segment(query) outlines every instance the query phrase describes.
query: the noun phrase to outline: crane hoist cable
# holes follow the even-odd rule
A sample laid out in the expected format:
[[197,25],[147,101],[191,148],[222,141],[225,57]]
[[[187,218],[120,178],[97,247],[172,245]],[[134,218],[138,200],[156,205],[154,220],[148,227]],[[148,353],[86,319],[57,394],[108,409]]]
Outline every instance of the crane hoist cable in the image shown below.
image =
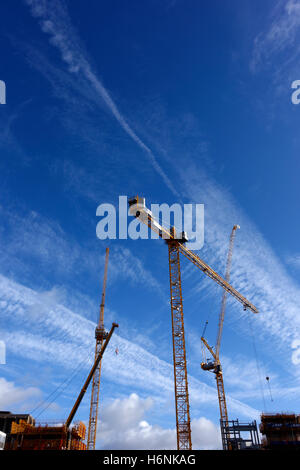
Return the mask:
[[269,376],[267,376],[266,379],[268,385],[270,396],[270,398],[272,402],[274,401],[272,396],[270,384],[269,382],[270,380]]
[[[30,413],[32,414],[44,405],[46,405],[36,416],[36,418],[40,416],[64,391],[67,387],[81,371],[84,367],[88,365],[88,360],[90,357],[90,351],[86,356],[84,360],[83,360],[72,370],[71,375],[67,377],[43,400],[36,405]],[[48,400],[52,397],[51,401]]]
[[218,284],[214,284],[213,295],[211,296],[208,313],[207,318],[204,325],[203,331],[201,336],[204,337],[205,335],[206,330],[213,311],[214,309],[214,303],[216,296],[217,292],[219,288]]
[[266,404],[264,390],[262,379],[262,374],[259,361],[254,332],[253,328],[252,319],[248,317],[249,330],[251,335],[252,343],[256,365],[257,373],[261,395],[262,400],[263,404],[263,410],[267,411],[266,408]]

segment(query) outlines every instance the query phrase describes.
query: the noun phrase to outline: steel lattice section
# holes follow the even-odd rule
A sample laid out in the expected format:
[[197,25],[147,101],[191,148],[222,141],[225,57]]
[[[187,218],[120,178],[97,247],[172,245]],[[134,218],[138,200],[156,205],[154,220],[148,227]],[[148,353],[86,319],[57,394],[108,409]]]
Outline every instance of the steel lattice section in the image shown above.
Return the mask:
[[[92,450],[95,449],[96,434],[97,428],[98,411],[99,395],[100,386],[101,368],[101,360],[94,374],[93,379],[91,396],[90,415],[88,432],[87,447],[88,450]],[[103,339],[99,339],[96,341],[95,356],[95,360],[98,355],[102,347],[103,343]]]
[[171,304],[172,327],[173,349],[174,377],[175,391],[176,420],[177,432],[177,450],[192,449],[190,424],[189,403],[185,345],[183,311],[181,285],[180,264],[178,244],[168,241],[169,255],[169,264],[170,282]]

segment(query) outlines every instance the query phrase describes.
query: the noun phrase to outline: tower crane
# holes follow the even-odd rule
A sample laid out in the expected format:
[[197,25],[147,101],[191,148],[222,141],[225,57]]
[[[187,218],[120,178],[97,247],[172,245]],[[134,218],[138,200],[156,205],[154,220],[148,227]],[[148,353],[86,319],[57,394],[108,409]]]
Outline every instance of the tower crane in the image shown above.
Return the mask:
[[[216,344],[215,347],[215,351],[210,347],[202,334],[201,340],[203,344],[210,353],[213,359],[211,362],[205,361],[205,352],[204,347],[202,348],[203,356],[203,361],[201,364],[201,369],[208,371],[212,371],[215,375],[217,386],[220,415],[220,423],[225,425],[225,430],[228,426],[228,417],[225,393],[224,386],[222,369],[219,357],[220,347],[223,328],[225,311],[227,296],[227,291],[224,289],[222,297],[221,308],[219,316],[219,320]],[[230,275],[232,259],[233,248],[236,231],[241,226],[237,225],[234,225],[231,232],[229,244],[229,248],[226,265],[225,278],[228,283],[230,280]],[[226,433],[225,431],[225,436],[223,440],[223,449],[225,450],[231,447]]]
[[[97,427],[98,410],[99,398],[100,383],[101,373],[101,360],[100,360],[95,370],[93,377],[91,396],[90,410],[87,445],[87,450],[94,450],[95,448]],[[100,308],[100,312],[98,324],[95,330],[95,337],[96,341],[95,352],[95,361],[98,356],[103,344],[103,342],[107,337],[107,333],[104,327],[104,315],[105,297],[106,289],[107,273],[109,252],[109,248],[106,248],[105,264],[104,273],[102,293],[101,303]]]
[[182,254],[205,274],[219,284],[224,290],[232,295],[243,305],[244,309],[249,309],[255,313],[258,313],[257,308],[253,305],[207,264],[184,245],[188,240],[185,232],[177,234],[174,227],[168,229],[164,227],[156,221],[151,211],[146,208],[145,199],[137,196],[128,200],[129,208],[129,213],[137,218],[157,234],[160,238],[165,239],[168,246],[169,260],[169,268],[171,307],[172,330],[173,352],[174,378],[176,415],[177,445],[177,450],[192,449],[190,421],[188,386],[186,359],[182,294],[181,283],[180,260],[179,254]]

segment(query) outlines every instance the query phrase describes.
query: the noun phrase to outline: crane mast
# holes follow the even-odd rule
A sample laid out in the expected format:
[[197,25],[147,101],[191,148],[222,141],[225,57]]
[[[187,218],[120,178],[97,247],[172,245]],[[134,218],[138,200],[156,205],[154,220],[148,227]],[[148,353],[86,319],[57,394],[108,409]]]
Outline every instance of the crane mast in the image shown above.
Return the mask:
[[[91,396],[90,410],[87,445],[87,450],[94,450],[95,448],[97,427],[98,412],[99,398],[100,383],[101,373],[101,359],[95,369],[93,377]],[[104,327],[104,315],[105,297],[106,289],[107,273],[109,252],[109,248],[106,248],[105,264],[104,273],[102,293],[99,318],[98,324],[95,330],[95,337],[96,341],[95,352],[95,360],[99,355],[104,341],[108,337]]]
[[[174,227],[167,229],[161,225],[154,218],[151,211],[145,207],[145,199],[137,196],[128,200],[129,206],[129,212],[156,233],[160,238],[165,239],[168,246],[169,254],[169,264],[170,286],[171,306],[172,328],[173,352],[174,376],[176,415],[177,439],[177,446],[178,450],[185,449],[192,449],[190,421],[188,385],[187,374],[183,311],[180,268],[180,259],[179,254],[182,254],[205,274],[220,285],[226,293],[230,293],[234,297],[242,304],[245,310],[249,309],[255,313],[258,313],[257,308],[253,305],[224,279],[219,275],[208,265],[193,252],[185,247],[185,243],[187,238],[185,233],[180,234],[176,234]],[[222,398],[222,407],[226,406],[226,402]],[[220,390],[222,390],[222,384],[219,379]]]
[[174,376],[176,416],[177,440],[177,448],[182,450],[184,449],[192,449],[191,436],[190,421],[187,372],[184,327],[184,323],[181,286],[180,262],[178,245],[173,240],[168,242],[169,258],[170,289],[171,299],[172,336],[173,344],[173,354]]

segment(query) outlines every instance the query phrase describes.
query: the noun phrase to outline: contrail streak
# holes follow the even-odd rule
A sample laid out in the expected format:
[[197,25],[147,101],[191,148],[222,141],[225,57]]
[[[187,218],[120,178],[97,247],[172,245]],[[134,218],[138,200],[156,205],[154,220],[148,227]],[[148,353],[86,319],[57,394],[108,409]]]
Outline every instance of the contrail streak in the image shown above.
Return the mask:
[[53,1],[49,3],[48,0],[25,0],[26,4],[30,6],[32,15],[40,19],[40,25],[43,32],[49,34],[51,43],[60,50],[62,59],[69,67],[70,73],[82,73],[86,79],[93,87],[109,109],[121,127],[127,134],[146,154],[153,168],[161,177],[169,189],[174,195],[178,196],[178,192],[168,177],[159,164],[152,151],[138,136],[130,126],[120,111],[101,81],[92,70],[86,55],[83,51],[77,34],[72,25],[66,8],[62,2]]

